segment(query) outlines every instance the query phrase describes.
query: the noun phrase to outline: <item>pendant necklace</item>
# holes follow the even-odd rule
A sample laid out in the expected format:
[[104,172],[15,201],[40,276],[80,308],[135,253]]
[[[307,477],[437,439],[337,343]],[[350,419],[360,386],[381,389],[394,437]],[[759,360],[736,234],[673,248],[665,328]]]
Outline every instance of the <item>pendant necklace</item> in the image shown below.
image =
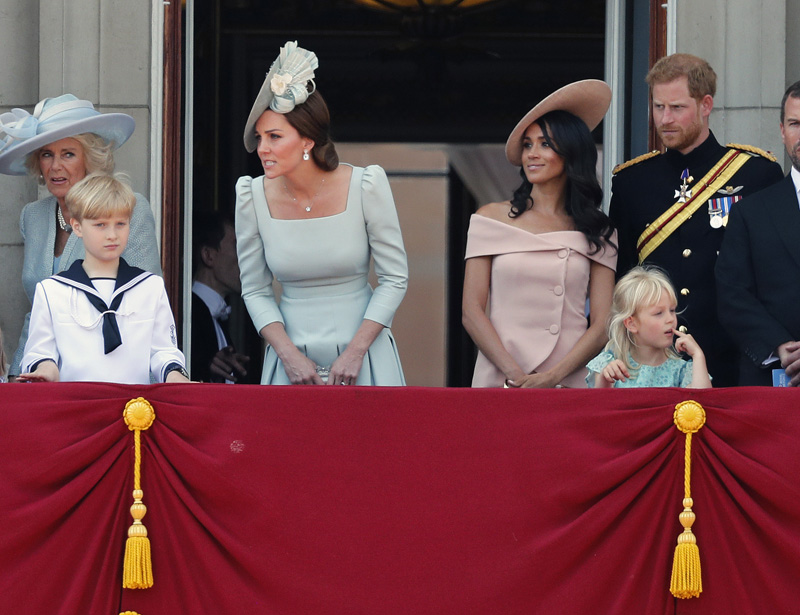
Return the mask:
[[69,224],[67,224],[62,213],[60,205],[57,204],[56,210],[57,216],[57,222],[61,230],[67,232],[67,233],[71,232],[72,228]]
[[[325,178],[323,177],[317,190],[313,197],[308,200],[308,204],[304,208],[306,212],[311,212],[313,205],[314,201],[319,195],[325,182]],[[285,190],[295,203],[297,203],[297,198],[292,194],[284,180],[283,185]]]

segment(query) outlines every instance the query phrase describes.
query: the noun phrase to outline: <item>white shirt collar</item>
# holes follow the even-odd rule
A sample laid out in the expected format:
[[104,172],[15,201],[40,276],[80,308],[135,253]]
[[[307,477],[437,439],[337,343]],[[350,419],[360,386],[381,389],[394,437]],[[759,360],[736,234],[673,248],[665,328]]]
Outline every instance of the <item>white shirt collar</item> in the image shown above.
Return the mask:
[[192,292],[197,295],[206,305],[214,318],[217,319],[217,315],[227,311],[228,306],[223,297],[216,291],[207,285],[198,281],[193,281]]
[[800,208],[800,172],[793,164],[791,168],[790,174],[792,178],[795,190],[795,194],[798,200],[798,205]]
[[231,309],[226,303],[223,297],[213,289],[201,282],[195,281],[192,287],[192,292],[198,296],[207,306],[211,314],[217,340],[217,349],[225,348],[229,343],[220,324],[220,317],[224,314],[223,319],[227,319]]

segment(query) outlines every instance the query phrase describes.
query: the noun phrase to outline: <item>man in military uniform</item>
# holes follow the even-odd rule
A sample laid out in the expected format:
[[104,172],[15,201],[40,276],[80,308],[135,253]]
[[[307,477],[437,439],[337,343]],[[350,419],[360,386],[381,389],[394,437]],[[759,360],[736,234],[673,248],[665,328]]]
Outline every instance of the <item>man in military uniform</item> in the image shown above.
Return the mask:
[[649,153],[618,166],[614,171],[609,215],[618,230],[619,252],[617,275],[621,276],[635,264],[654,264],[666,270],[678,291],[681,329],[691,333],[704,351],[714,386],[736,386],[738,370],[738,354],[736,346],[718,321],[714,269],[730,207],[739,199],[783,179],[782,171],[772,155],[756,148],[732,144],[720,146],[708,126],[716,88],[716,74],[706,60],[687,54],[674,54],[658,60],[646,77],[651,92],[653,121],[666,151]]

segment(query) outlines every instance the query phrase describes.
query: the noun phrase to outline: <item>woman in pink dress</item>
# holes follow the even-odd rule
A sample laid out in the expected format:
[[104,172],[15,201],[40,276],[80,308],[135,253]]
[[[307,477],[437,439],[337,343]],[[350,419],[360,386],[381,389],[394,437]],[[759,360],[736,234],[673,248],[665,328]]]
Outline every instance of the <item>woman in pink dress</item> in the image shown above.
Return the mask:
[[599,352],[607,340],[605,329],[612,298],[617,255],[614,230],[601,208],[602,192],[596,176],[597,151],[591,133],[606,113],[612,95],[609,86],[600,80],[583,80],[558,89],[528,112],[513,130],[506,144],[506,156],[514,166],[521,166],[522,183],[509,201],[484,205],[471,218],[467,244],[463,305],[463,325],[479,349],[472,383],[474,387],[585,387],[586,363]]

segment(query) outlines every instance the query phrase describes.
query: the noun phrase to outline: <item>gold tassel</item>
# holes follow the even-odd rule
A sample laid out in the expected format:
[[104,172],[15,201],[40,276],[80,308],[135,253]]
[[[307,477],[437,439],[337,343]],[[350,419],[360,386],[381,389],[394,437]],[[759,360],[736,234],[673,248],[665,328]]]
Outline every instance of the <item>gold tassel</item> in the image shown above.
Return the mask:
[[691,528],[696,518],[695,514],[692,510],[693,502],[690,485],[691,471],[691,447],[692,433],[696,433],[705,424],[706,418],[705,411],[701,405],[694,401],[688,400],[677,405],[674,415],[674,422],[678,429],[686,434],[685,449],[685,462],[683,511],[679,514],[679,520],[684,529],[683,533],[679,536],[674,554],[670,588],[670,592],[677,598],[687,598],[698,597],[702,591],[701,566],[699,552],[695,536]]
[[143,495],[141,488],[141,431],[149,428],[155,420],[155,413],[151,404],[141,397],[128,402],[123,413],[124,420],[129,429],[134,432],[135,455],[134,470],[134,489],[133,494],[134,502],[130,509],[131,514],[134,520],[128,531],[125,551],[123,573],[123,588],[136,589],[144,589],[152,587],[154,583],[152,569],[150,543],[146,528],[141,521],[148,510],[142,501]]
[[127,611],[120,613],[120,615],[139,615],[137,612],[133,611]]

